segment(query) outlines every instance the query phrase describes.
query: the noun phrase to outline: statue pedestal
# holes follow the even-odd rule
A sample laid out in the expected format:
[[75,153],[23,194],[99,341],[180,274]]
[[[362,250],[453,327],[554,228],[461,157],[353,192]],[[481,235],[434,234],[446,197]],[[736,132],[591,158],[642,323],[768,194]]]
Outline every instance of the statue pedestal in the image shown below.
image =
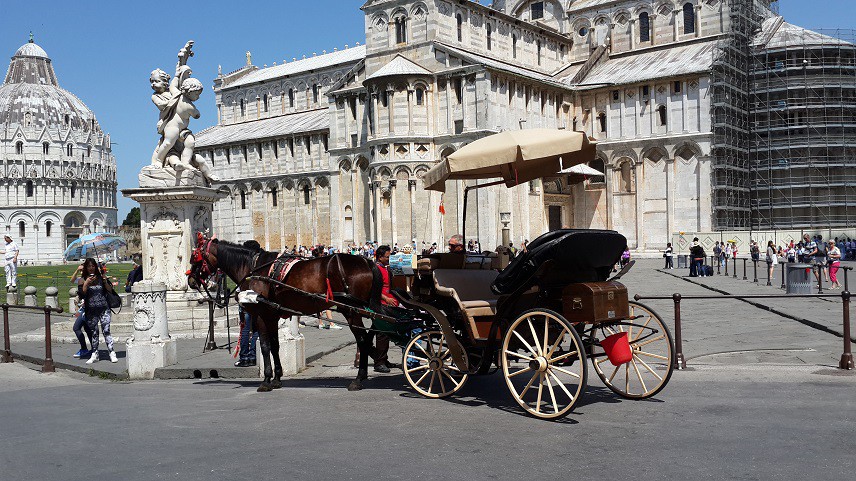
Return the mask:
[[126,352],[129,377],[133,379],[153,379],[156,368],[168,366],[177,363],[176,341],[169,337],[166,305],[167,289],[163,283],[145,280],[136,283],[132,286],[134,313],[134,334],[126,343]]
[[208,305],[200,305],[197,301],[203,297],[200,293],[188,288],[186,272],[190,269],[190,255],[195,246],[197,232],[210,232],[212,227],[211,215],[213,203],[227,195],[211,188],[196,186],[178,186],[174,187],[153,187],[122,190],[123,195],[139,202],[141,211],[141,228],[142,262],[144,279],[166,285],[166,315],[173,330],[194,330],[208,331]]

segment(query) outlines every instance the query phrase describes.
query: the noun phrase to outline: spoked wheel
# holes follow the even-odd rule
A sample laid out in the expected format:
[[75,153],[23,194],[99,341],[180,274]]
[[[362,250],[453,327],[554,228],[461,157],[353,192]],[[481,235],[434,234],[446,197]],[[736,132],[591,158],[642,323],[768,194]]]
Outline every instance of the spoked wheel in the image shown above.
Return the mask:
[[[605,325],[599,329],[603,337],[622,332],[627,332],[632,354],[631,362],[614,367],[605,356],[595,358],[591,361],[596,372],[606,386],[620,396],[633,399],[643,399],[653,396],[662,390],[668,382],[672,373],[674,364],[674,346],[670,332],[659,316],[645,305],[630,301],[630,319],[617,324]],[[604,353],[601,347],[593,347],[599,353]]]
[[[462,388],[468,379],[468,374],[462,371],[454,364],[447,340],[441,331],[424,331],[414,338],[407,344],[403,357],[402,366],[408,382],[417,392],[426,397],[433,398],[440,398],[448,396],[456,392]],[[465,361],[467,360],[465,351],[461,349]],[[451,342],[458,342],[456,338]]]
[[545,309],[532,309],[522,313],[509,327],[503,339],[501,356],[503,372],[511,395],[521,407],[534,416],[545,419],[553,419],[563,417],[569,413],[580,396],[586,383],[586,356],[579,336],[574,328],[564,317],[553,311]]

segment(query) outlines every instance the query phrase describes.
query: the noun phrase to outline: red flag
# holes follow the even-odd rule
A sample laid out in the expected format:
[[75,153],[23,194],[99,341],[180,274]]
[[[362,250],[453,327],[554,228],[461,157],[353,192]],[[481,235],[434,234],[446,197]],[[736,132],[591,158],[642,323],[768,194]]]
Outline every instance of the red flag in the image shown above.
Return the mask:
[[446,213],[444,206],[444,204],[442,200],[439,206],[439,212],[443,215],[447,214]]

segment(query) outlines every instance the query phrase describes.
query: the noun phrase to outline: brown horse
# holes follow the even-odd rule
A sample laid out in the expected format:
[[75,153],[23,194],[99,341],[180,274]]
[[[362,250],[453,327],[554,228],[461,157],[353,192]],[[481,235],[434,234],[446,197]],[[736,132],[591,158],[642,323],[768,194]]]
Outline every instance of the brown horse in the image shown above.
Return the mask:
[[[264,302],[241,306],[253,317],[258,334],[264,363],[264,380],[258,388],[259,393],[281,388],[282,367],[279,355],[278,323],[280,318],[287,318],[296,313],[303,315],[316,315],[333,306],[328,300],[330,291],[334,292],[337,299],[347,297],[349,305],[378,308],[382,281],[378,282],[372,261],[360,256],[337,254],[300,261],[292,267],[285,281],[286,285],[323,297],[311,297],[274,283],[249,277],[256,276],[267,276],[270,264],[279,256],[277,252],[258,251],[218,239],[204,239],[200,237],[191,259],[191,268],[188,272],[188,282],[191,288],[200,290],[210,275],[219,270],[236,282],[241,291],[254,291],[262,298],[284,308],[280,309]],[[373,352],[372,344],[373,332],[363,329],[362,317],[353,311],[345,311],[345,316],[359,348],[360,356],[357,378],[348,385],[348,390],[359,390],[367,376],[368,354]],[[272,371],[271,358],[275,366]]]

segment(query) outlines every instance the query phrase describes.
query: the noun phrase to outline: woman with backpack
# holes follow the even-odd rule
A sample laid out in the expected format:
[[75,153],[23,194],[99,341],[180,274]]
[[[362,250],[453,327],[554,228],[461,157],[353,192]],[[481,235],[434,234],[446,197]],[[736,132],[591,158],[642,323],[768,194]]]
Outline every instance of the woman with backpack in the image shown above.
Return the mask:
[[91,358],[85,363],[90,364],[99,361],[99,333],[98,328],[100,324],[108,348],[110,361],[114,363],[118,362],[114,349],[113,340],[110,332],[111,312],[107,293],[113,291],[112,283],[105,278],[97,262],[92,258],[88,258],[84,261],[82,274],[78,282],[78,298],[84,301],[84,312],[85,320],[92,333],[91,345],[92,349]]

